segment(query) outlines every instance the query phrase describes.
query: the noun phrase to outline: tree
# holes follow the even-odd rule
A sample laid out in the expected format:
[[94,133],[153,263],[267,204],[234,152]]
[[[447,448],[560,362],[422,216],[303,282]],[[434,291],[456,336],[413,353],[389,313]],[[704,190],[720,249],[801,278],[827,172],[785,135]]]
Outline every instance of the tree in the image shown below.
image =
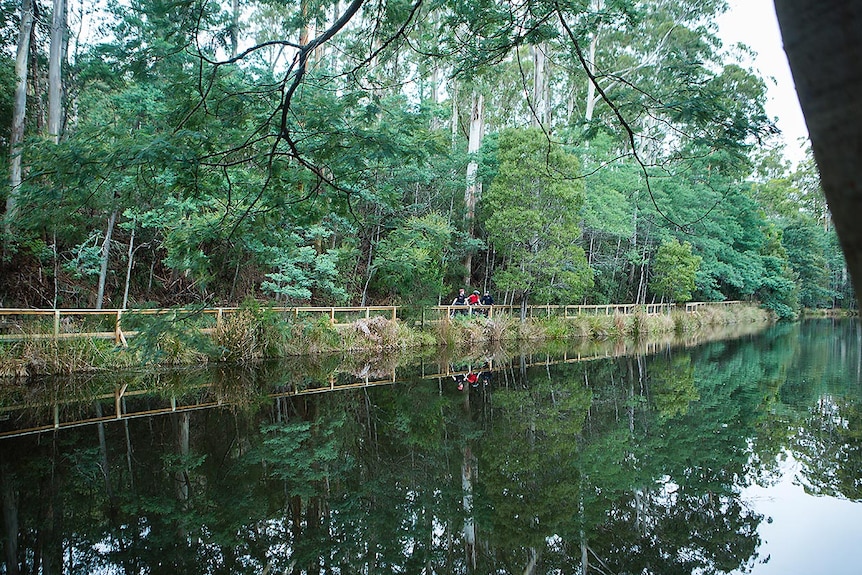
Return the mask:
[[4,229],[8,235],[17,216],[19,188],[22,180],[22,152],[21,145],[24,139],[24,135],[27,99],[27,77],[29,69],[29,62],[31,35],[33,30],[35,5],[34,0],[22,0],[16,56],[15,72],[17,81],[12,115],[10,146],[10,188],[8,192],[6,203],[6,217]]
[[494,276],[498,289],[509,290],[521,297],[523,317],[529,297],[534,294],[542,301],[571,302],[581,297],[592,284],[592,274],[587,264],[583,249],[578,245],[580,230],[578,226],[583,189],[578,173],[577,159],[549,140],[540,129],[507,129],[501,133],[497,155],[499,167],[484,200],[488,216],[485,224],[489,241],[504,261]]
[[650,289],[663,300],[667,299],[677,303],[689,301],[695,288],[695,280],[701,261],[700,257],[692,254],[692,245],[688,242],[681,243],[675,238],[669,241],[662,242],[657,251],[652,266],[652,278],[650,282]]
[[66,0],[53,0],[53,7],[51,31],[49,61],[49,94],[48,117],[48,134],[55,142],[59,140],[62,128],[63,117],[62,94],[62,66],[64,62],[66,40],[65,36],[66,28]]
[[374,263],[378,284],[404,302],[436,304],[444,290],[443,284],[446,258],[451,248],[452,229],[448,222],[439,214],[432,213],[421,217],[412,217],[405,222],[404,226],[396,229],[379,242]]
[[782,242],[793,270],[797,276],[797,284],[799,288],[799,300],[804,307],[813,308],[822,308],[831,306],[833,294],[830,290],[830,273],[826,256],[828,246],[825,232],[818,226],[816,222],[808,218],[798,218],[783,229]]

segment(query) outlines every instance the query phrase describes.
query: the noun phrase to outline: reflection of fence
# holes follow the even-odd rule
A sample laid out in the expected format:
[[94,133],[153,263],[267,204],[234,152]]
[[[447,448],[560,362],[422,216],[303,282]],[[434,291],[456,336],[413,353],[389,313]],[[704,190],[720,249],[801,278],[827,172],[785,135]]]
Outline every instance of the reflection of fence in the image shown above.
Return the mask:
[[[116,344],[125,345],[127,337],[136,336],[137,330],[124,328],[123,321],[134,323],[147,316],[156,316],[166,319],[193,318],[197,323],[196,328],[202,333],[209,333],[221,326],[225,318],[242,310],[236,306],[200,309],[105,309],[101,310],[81,309],[0,309],[0,341],[18,341],[30,339],[57,339],[80,338],[113,339]],[[526,316],[531,318],[550,317],[572,318],[580,315],[603,316],[642,314],[655,315],[677,310],[693,314],[708,307],[737,305],[744,302],[691,302],[683,305],[667,304],[558,305],[532,305],[525,308]],[[383,317],[390,319],[405,319],[405,315],[416,321],[414,309],[407,313],[404,308],[396,306],[367,306],[363,307],[282,307],[262,308],[269,312],[292,318],[323,317],[335,326],[347,324],[362,318]],[[509,305],[477,306],[449,306],[422,308],[421,321],[439,321],[462,315],[480,315],[492,318],[496,315],[520,315],[522,307]]]
[[[127,383],[118,384],[112,392],[85,397],[57,397],[54,390],[46,392],[43,399],[38,399],[33,388],[26,390],[27,400],[11,401],[0,407],[0,439],[40,433],[100,423],[199,410],[236,404],[236,400],[218,382],[211,380],[199,384],[183,386],[182,396],[167,395],[164,389],[130,389]],[[593,342],[583,347],[565,350],[554,356],[546,353],[525,353],[503,360],[485,356],[474,363],[442,359],[404,367],[390,367],[380,370],[360,370],[364,375],[342,371],[332,372],[327,378],[297,386],[293,383],[280,384],[265,395],[274,399],[382,386],[419,380],[443,380],[483,372],[495,373],[528,367],[578,363],[616,357],[651,355],[679,345],[689,347],[717,339],[734,338],[761,330],[764,324],[750,323],[741,331],[692,334],[682,341],[671,338],[638,342],[623,340],[601,343]],[[301,381],[304,379],[280,372],[283,382]],[[235,380],[228,375],[229,382]]]
[[[192,387],[201,393],[188,393],[185,400],[173,396],[165,397],[158,391],[144,389],[131,391],[126,384],[115,388],[113,393],[104,393],[84,400],[76,399],[56,400],[22,405],[0,406],[0,439],[23,436],[95,424],[135,419],[145,417],[202,410],[230,405],[230,400],[219,396],[214,383],[206,383]],[[514,367],[513,363],[498,363],[489,358],[480,366],[457,369],[451,366],[434,363],[430,370],[423,364],[420,373],[412,372],[399,376],[395,367],[386,378],[353,377],[353,381],[338,381],[334,378],[309,387],[297,388],[293,386],[266,394],[271,399],[293,397],[404,383],[413,379],[434,380],[466,375],[471,372],[497,372]],[[557,358],[546,354],[523,356],[523,364],[518,357],[517,368],[575,363],[628,355],[635,351],[624,344],[589,353],[565,352]],[[7,421],[28,417],[25,413],[40,413],[41,422],[29,422],[18,429],[2,429]],[[645,348],[638,351],[655,352],[660,345]]]

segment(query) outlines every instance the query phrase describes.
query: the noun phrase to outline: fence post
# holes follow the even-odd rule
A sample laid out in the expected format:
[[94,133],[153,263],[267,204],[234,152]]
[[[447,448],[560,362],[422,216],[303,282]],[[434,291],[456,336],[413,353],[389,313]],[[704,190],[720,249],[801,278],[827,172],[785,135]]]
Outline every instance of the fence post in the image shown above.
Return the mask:
[[396,321],[397,319],[397,306],[393,306],[392,309],[392,321]]
[[222,328],[223,320],[223,308],[219,307],[217,310],[217,320],[216,325],[217,329],[221,329]]
[[55,308],[54,313],[54,321],[53,330],[54,338],[57,339],[59,335],[60,315],[60,310]]
[[118,309],[116,314],[115,327],[115,345],[121,345],[124,347],[128,347],[126,340],[122,332],[121,327],[121,322],[122,310]]

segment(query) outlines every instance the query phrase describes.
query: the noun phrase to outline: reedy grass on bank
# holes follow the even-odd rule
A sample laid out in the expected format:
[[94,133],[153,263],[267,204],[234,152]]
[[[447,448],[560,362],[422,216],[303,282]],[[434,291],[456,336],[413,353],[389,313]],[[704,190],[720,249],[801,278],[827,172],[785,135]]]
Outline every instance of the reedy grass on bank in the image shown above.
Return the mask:
[[349,324],[334,327],[326,317],[297,320],[253,305],[230,315],[208,335],[202,334],[193,320],[168,322],[161,321],[142,327],[128,348],[117,347],[111,341],[92,339],[34,339],[0,344],[0,376],[21,377],[38,374],[62,374],[150,365],[189,365],[217,362],[240,363],[293,356],[341,352],[386,352],[444,345],[460,349],[491,342],[540,341],[562,341],[576,339],[638,338],[643,336],[666,333],[684,333],[714,326],[742,323],[765,323],[771,321],[770,313],[753,305],[728,308],[706,308],[696,313],[675,312],[659,315],[646,314],[536,318],[521,323],[517,317],[502,315],[491,318],[480,316],[459,316],[432,324],[425,330],[410,326],[401,321],[380,317],[362,319]]

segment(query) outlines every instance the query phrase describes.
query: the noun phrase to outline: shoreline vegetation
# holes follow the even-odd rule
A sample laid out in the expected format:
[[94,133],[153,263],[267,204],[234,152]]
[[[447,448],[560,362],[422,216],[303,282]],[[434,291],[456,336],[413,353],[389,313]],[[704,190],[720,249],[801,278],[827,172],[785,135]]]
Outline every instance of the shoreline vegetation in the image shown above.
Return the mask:
[[58,375],[86,372],[182,365],[187,366],[221,362],[237,364],[302,355],[406,350],[446,346],[456,349],[503,343],[605,340],[638,340],[670,334],[680,335],[736,324],[770,325],[774,320],[774,315],[754,304],[730,307],[706,307],[692,314],[678,311],[660,314],[579,315],[574,317],[530,318],[523,323],[516,317],[501,314],[492,319],[482,316],[456,316],[451,320],[420,325],[408,320],[373,317],[335,326],[325,317],[291,320],[257,305],[248,305],[228,317],[209,333],[202,333],[193,314],[185,318],[150,318],[125,348],[111,341],[86,337],[71,339],[35,338],[0,342],[0,377],[7,379],[43,375]]

